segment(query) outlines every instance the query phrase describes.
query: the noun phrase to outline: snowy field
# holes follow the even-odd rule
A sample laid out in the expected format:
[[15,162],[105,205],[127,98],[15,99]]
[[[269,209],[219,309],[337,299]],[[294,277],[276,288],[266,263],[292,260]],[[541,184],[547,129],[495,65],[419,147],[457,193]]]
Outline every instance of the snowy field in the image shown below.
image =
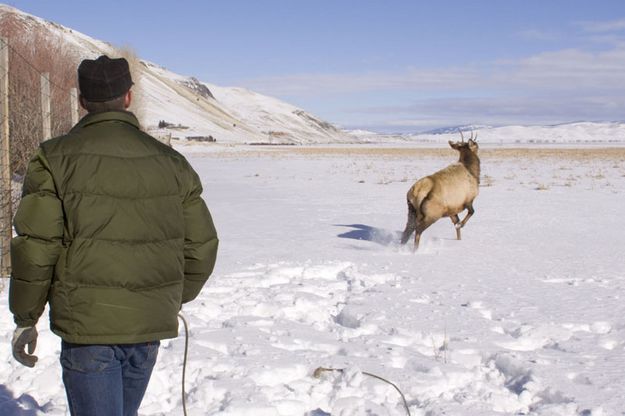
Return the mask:
[[[446,148],[215,146],[197,147],[179,145],[203,178],[206,199],[220,234],[221,249],[215,273],[197,300],[182,309],[191,326],[187,382],[189,415],[308,416],[407,415],[400,395],[392,386],[367,374],[375,374],[396,384],[406,397],[411,415],[558,415],[601,416],[625,414],[625,219],[620,213],[625,205],[625,148],[482,148],[482,187],[475,203],[476,213],[463,230],[463,241],[456,241],[450,219],[442,219],[424,233],[418,253],[397,243],[406,218],[405,194],[413,181],[456,160],[455,152]],[[20,366],[11,359],[10,338],[13,328],[4,288],[0,304],[0,414],[4,416],[67,415],[58,359],[61,341],[49,331],[46,317],[39,322],[38,364],[33,370]],[[143,415],[182,415],[180,383],[184,342],[182,336],[163,342],[155,372],[139,414]],[[313,374],[321,366],[345,371]]]

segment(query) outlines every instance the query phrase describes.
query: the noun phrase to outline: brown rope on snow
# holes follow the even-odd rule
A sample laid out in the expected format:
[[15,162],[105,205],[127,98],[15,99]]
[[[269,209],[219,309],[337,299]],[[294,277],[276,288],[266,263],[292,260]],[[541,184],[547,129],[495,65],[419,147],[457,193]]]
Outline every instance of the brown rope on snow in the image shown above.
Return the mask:
[[[184,416],[187,416],[186,401],[186,392],[185,387],[186,369],[188,353],[188,347],[189,337],[188,324],[181,312],[177,315],[183,323],[185,330],[185,340],[181,388],[182,392],[182,403]],[[411,415],[406,399],[404,395],[397,385],[390,381],[378,375],[363,371],[362,374],[375,378],[391,385],[398,392],[402,399],[404,407],[408,416],[412,416]],[[320,378],[323,372],[338,372],[343,373],[346,369],[340,369],[320,367],[314,371],[313,376],[316,378]]]
[[[406,399],[404,395],[397,385],[390,381],[380,376],[367,372],[362,371],[362,374],[375,378],[393,386],[400,395],[402,399],[404,407],[408,416],[412,416],[411,415]],[[313,376],[316,378],[320,378],[323,372],[338,372],[343,373],[346,369],[342,369],[319,367],[314,371]]]
[[185,379],[186,375],[186,370],[188,351],[189,333],[188,328],[188,324],[182,313],[179,313],[178,316],[182,321],[185,329],[185,340],[184,353],[182,375],[182,400],[183,412],[184,416],[187,416],[186,403]]

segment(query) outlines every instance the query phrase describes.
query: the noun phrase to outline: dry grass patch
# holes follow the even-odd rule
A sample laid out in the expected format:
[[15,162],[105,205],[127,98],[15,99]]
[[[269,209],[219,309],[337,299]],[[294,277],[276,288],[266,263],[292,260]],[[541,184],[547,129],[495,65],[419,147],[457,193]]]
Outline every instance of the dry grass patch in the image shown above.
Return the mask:
[[[205,152],[194,153],[196,156],[222,158],[269,158],[280,159],[293,157],[320,158],[334,157],[358,159],[394,159],[398,160],[441,159],[452,161],[457,159],[456,153],[451,149],[444,147],[438,148],[374,147],[355,145],[337,147],[329,146],[261,146],[233,145]],[[600,148],[589,148],[544,149],[538,148],[502,148],[492,149],[486,148],[480,149],[480,157],[483,165],[496,161],[505,161],[522,159],[542,162],[547,160],[588,162],[599,161],[610,161],[614,167],[625,162],[625,147],[610,147]],[[572,169],[568,166],[559,168],[565,170]],[[520,170],[527,170],[527,167],[521,167]]]
[[[265,147],[242,145],[206,153],[202,156],[229,157],[266,157],[279,158],[293,156],[320,157],[374,158],[397,159],[443,158],[456,159],[456,153],[451,149],[445,147],[437,148],[374,147],[355,145],[349,145],[337,147],[329,146],[277,146]],[[540,160],[546,159],[583,161],[606,160],[613,161],[614,165],[625,161],[625,147],[606,147],[604,148],[562,148],[481,148],[479,154],[484,164],[489,160],[531,159]]]
[[[537,159],[597,160],[625,161],[625,148],[587,148],[545,149],[536,148],[480,149],[479,153],[482,160],[495,159],[516,159],[520,158]],[[452,149],[442,148],[370,148],[353,146],[355,147],[324,148],[320,147],[300,147],[274,150],[297,154],[327,156],[337,155],[346,156],[376,156],[392,158],[444,157],[450,156],[455,159],[455,154]]]

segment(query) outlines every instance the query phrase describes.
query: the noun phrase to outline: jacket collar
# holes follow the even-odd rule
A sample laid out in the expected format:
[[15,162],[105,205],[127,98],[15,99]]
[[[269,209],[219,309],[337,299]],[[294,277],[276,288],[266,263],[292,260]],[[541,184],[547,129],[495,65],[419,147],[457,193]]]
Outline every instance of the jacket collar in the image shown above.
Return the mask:
[[72,129],[72,131],[80,129],[96,123],[111,121],[118,121],[127,123],[139,129],[140,129],[140,125],[136,117],[132,112],[124,111],[107,111],[105,112],[89,113],[80,120]]

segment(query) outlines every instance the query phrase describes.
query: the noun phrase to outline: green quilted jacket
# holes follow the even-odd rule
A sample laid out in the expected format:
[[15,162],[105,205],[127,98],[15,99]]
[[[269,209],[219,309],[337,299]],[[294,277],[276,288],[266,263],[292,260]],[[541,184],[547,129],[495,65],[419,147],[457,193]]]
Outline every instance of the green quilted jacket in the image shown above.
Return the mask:
[[195,298],[212,272],[216,258],[218,239],[209,211],[201,197],[202,187],[198,176],[183,156],[141,131],[134,115],[128,112],[114,111],[86,115],[67,135],[43,142],[29,165],[24,184],[22,198],[14,219],[17,236],[11,242],[12,272],[9,295],[10,309],[18,326],[34,326],[49,301],[51,329],[65,341],[82,344],[116,344],[145,342],[174,337],[178,334],[177,314],[182,304]]

